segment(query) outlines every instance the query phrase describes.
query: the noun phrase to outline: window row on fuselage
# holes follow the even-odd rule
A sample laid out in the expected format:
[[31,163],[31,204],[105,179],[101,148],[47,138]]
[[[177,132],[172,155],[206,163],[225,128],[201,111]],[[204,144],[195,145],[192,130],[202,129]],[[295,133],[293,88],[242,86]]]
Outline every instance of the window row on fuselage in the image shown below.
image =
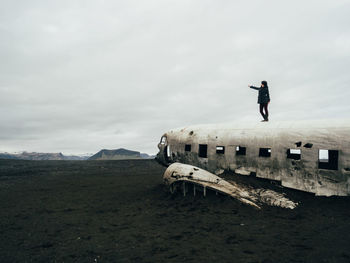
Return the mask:
[[[319,149],[318,167],[319,169],[338,170],[338,162],[339,150],[329,150]],[[294,160],[302,160],[301,149],[289,148],[286,152],[286,158]],[[208,158],[208,144],[198,144],[198,157],[203,158]],[[259,152],[258,156],[267,158],[271,157],[271,148],[259,148]],[[245,156],[247,151],[247,147],[241,146],[235,146],[235,156]],[[219,144],[216,148],[216,154],[221,155],[225,155],[225,146]],[[192,144],[185,144],[185,152],[192,152]],[[312,148],[312,144],[310,144],[304,147],[308,148]]]

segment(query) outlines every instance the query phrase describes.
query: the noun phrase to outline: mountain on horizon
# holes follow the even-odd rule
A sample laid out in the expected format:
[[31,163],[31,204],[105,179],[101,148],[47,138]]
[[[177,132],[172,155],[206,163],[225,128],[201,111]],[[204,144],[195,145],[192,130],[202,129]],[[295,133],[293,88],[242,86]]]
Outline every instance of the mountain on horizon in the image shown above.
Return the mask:
[[119,148],[119,149],[112,150],[104,149],[101,150],[97,153],[89,158],[87,159],[90,160],[113,160],[132,159],[150,159],[154,157],[149,155],[145,153],[141,153],[137,151],[128,150],[123,148]]
[[28,152],[23,152],[21,153],[0,153],[0,159],[8,159],[29,160],[85,160],[89,158],[89,156],[86,156],[64,155],[61,153],[48,153]]
[[146,153],[141,153],[137,151],[133,151],[122,148],[118,148],[120,149],[112,150],[104,149],[95,154],[73,155],[64,155],[61,153],[50,153],[28,152],[12,153],[4,152],[0,152],[0,159],[6,159],[29,160],[111,160],[134,159],[151,159],[155,156],[151,156]]

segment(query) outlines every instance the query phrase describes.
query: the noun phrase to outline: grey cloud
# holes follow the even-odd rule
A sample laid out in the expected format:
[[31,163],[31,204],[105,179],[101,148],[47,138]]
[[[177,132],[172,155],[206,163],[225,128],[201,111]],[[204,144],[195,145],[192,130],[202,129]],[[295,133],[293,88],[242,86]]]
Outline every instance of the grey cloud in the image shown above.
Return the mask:
[[0,65],[0,151],[34,150],[51,151],[61,151],[69,153],[94,152],[102,148],[124,147],[151,153],[157,152],[156,145],[163,132],[171,128],[193,124],[246,120],[259,121],[256,101],[257,93],[247,88],[248,84],[258,85],[263,78],[269,82],[272,101],[270,105],[271,120],[348,117],[350,107],[347,99],[350,95],[348,69],[350,65],[350,34],[348,30],[350,1],[305,1],[283,2],[275,0],[263,1],[132,1],[33,1],[5,1],[1,10],[0,31],[0,54],[2,58]]

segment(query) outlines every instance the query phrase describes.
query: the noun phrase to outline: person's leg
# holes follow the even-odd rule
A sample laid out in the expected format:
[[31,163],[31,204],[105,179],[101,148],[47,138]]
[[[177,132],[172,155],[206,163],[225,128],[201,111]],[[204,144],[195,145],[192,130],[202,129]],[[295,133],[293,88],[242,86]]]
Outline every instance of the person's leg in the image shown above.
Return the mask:
[[268,121],[268,115],[269,117],[268,108],[268,103],[266,103],[265,105],[264,103],[265,116],[265,120]]
[[260,104],[260,112],[263,118],[265,119],[265,116],[263,111],[264,107],[264,104]]

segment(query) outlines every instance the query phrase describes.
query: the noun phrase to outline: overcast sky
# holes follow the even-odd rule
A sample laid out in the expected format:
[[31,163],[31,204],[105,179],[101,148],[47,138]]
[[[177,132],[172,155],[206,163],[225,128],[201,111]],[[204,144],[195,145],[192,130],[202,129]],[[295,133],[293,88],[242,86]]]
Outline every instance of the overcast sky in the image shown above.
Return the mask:
[[157,144],[162,134],[170,129],[194,124],[245,121],[259,122],[261,118],[258,112],[257,91],[247,88],[248,84],[259,86],[261,80],[267,80],[271,95],[270,121],[330,118],[350,118],[350,0],[296,0],[292,1],[270,0],[200,0],[80,1],[30,1],[2,0],[0,14],[0,152],[32,151],[43,152],[61,152],[65,154],[94,153],[103,148],[114,149],[122,147],[152,154],[157,153]]

